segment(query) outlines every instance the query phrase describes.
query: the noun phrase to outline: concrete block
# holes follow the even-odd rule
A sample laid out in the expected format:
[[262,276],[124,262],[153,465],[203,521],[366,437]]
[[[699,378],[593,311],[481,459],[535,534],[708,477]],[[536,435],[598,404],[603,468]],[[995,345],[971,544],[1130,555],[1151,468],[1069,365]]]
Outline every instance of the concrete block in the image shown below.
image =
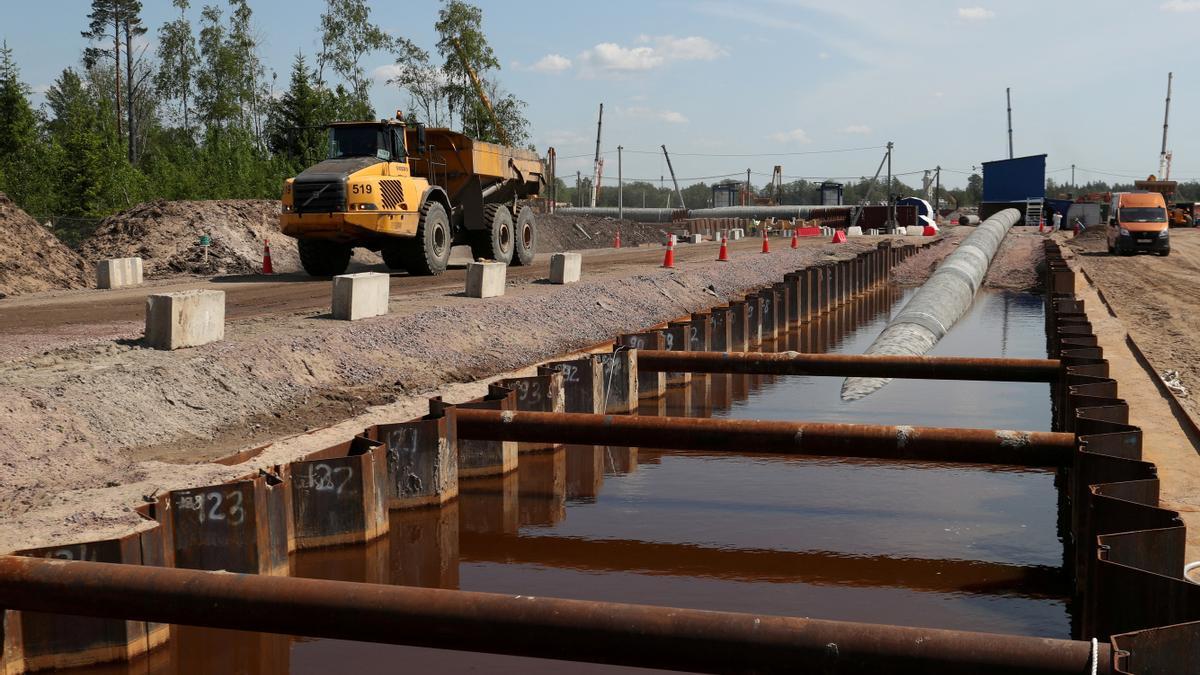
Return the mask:
[[908,226],[905,230],[905,234],[908,236],[923,236],[924,232],[924,228],[921,226]]
[[191,290],[172,293],[148,295],[146,301],[145,343],[152,348],[170,350],[186,347],[197,346],[224,339],[225,292],[212,290]]
[[473,298],[485,298],[502,296],[504,292],[506,279],[506,264],[499,262],[474,262],[469,264],[467,268],[466,295]]
[[556,253],[551,256],[550,277],[550,283],[559,285],[578,282],[581,277],[581,265],[582,259],[580,253]]
[[703,242],[703,234],[693,234],[689,236],[688,242],[694,244],[698,244]]
[[332,314],[334,319],[351,321],[388,314],[389,289],[390,279],[389,274],[371,272],[341,275],[333,277],[332,304]]
[[127,286],[138,285],[143,282],[143,260],[139,257],[102,260],[98,262],[96,268],[97,287],[101,289],[113,289]]
[[729,239],[735,241],[741,239],[744,235],[744,231],[738,227],[733,229],[729,230]]
[[852,226],[847,229],[847,236],[863,236],[863,231],[862,227],[858,226]]

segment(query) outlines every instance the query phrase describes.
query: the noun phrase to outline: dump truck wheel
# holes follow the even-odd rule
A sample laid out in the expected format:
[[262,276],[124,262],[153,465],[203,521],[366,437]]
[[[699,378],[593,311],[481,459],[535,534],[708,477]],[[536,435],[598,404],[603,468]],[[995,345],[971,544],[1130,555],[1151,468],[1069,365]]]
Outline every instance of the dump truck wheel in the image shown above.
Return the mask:
[[471,242],[472,253],[476,259],[485,259],[508,264],[512,261],[514,245],[513,226],[512,214],[504,204],[489,204],[484,207],[483,220],[485,227],[484,231],[472,233]]
[[404,248],[407,242],[393,242],[383,246],[380,250],[380,254],[386,266],[391,270],[401,270],[406,269],[406,261]]
[[527,205],[521,207],[514,227],[515,242],[512,265],[517,266],[525,266],[532,263],[536,251],[537,239],[537,229],[534,209]]
[[346,245],[328,241],[313,239],[298,239],[298,246],[299,255],[303,269],[311,276],[324,277],[342,274],[346,271],[352,254],[352,248]]
[[403,265],[411,275],[424,276],[442,274],[447,268],[452,244],[449,219],[444,207],[436,201],[428,200],[421,210],[416,237],[403,247],[404,255]]

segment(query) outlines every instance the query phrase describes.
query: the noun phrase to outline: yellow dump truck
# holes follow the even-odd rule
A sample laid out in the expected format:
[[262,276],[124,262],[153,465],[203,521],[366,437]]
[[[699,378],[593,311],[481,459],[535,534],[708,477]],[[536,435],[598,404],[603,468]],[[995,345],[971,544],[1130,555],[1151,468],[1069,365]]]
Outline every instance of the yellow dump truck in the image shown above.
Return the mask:
[[374,122],[345,122],[328,125],[329,150],[327,158],[284,183],[280,221],[282,233],[297,239],[303,269],[312,276],[332,276],[346,271],[354,246],[380,252],[389,269],[403,269],[414,275],[436,275],[445,271],[452,245],[469,244],[475,257],[519,265],[530,264],[536,250],[537,232],[534,210],[520,200],[538,195],[544,180],[544,166],[535,152],[475,140],[451,130],[407,124],[399,118]]

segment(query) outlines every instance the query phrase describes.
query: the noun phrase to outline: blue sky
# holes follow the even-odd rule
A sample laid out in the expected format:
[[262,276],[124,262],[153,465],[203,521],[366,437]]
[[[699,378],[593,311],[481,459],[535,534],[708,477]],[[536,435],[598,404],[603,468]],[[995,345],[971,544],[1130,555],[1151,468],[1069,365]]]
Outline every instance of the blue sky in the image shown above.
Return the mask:
[[[1047,153],[1050,171],[1077,164],[1077,179],[1143,176],[1157,170],[1167,71],[1175,71],[1170,146],[1175,156],[1172,178],[1200,179],[1200,0],[1087,1],[1047,0],[885,2],[881,0],[763,0],[756,2],[621,0],[591,1],[476,0],[485,13],[485,29],[502,64],[501,84],[526,102],[537,149],[558,148],[560,176],[590,170],[598,103],[605,103],[606,176],[616,177],[616,145],[625,146],[624,176],[656,178],[667,171],[657,147],[665,142],[682,179],[755,171],[758,184],[780,163],[786,178],[871,175],[888,140],[896,142],[893,168],[898,173],[944,166],[943,183],[961,186],[973,165],[1006,156],[1004,88],[1013,87],[1016,155]],[[0,35],[14,50],[25,81],[40,91],[65,67],[78,62],[89,3],[85,0],[2,1]],[[293,54],[316,51],[323,0],[251,0],[267,63],[284,84]],[[370,1],[377,24],[432,49],[437,0]],[[406,105],[407,95],[384,83],[389,56],[368,56],[368,71],[379,73],[372,100],[381,116]],[[173,13],[168,0],[144,0],[146,23],[154,29]],[[778,156],[729,157],[761,153],[807,153]],[[823,153],[848,148],[873,148],[854,152]],[[1050,174],[1069,181],[1069,169]]]

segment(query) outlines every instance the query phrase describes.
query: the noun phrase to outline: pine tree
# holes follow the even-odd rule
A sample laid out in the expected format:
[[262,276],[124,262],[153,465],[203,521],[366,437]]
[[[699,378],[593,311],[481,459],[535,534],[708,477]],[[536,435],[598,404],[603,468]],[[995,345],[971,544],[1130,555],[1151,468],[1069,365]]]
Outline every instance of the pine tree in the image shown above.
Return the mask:
[[0,159],[16,156],[33,140],[36,134],[36,118],[28,100],[29,89],[20,79],[18,68],[13,58],[13,53],[5,41],[0,48]]
[[271,108],[268,118],[268,146],[273,153],[287,157],[292,166],[299,168],[313,164],[325,155],[325,137],[319,126],[333,120],[325,118],[329,107],[328,98],[312,85],[317,75],[309,69],[303,54],[297,54],[293,62],[289,88]]

